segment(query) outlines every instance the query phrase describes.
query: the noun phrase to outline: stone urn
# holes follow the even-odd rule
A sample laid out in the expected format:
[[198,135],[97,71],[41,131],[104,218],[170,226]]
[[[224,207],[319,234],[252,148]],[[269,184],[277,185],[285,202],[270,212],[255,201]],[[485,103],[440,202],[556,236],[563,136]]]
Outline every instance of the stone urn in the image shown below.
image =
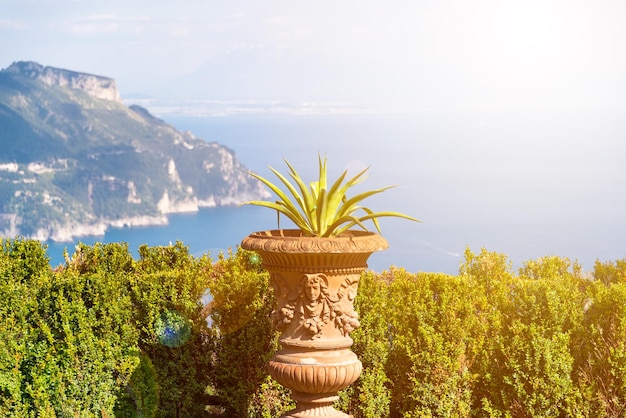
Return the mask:
[[292,397],[297,403],[297,407],[282,417],[350,417],[332,406],[338,398],[337,393],[357,380],[362,370],[362,364],[350,349],[353,341],[348,334],[359,326],[358,315],[354,309],[354,300],[356,296],[361,273],[367,268],[367,260],[373,252],[386,249],[388,245],[384,238],[374,233],[362,231],[348,231],[336,237],[306,237],[298,230],[271,230],[251,234],[242,241],[241,247],[259,253],[263,267],[268,270],[278,303],[272,315],[273,326],[281,332],[280,340],[281,348],[269,362],[270,375],[278,382],[292,391]]

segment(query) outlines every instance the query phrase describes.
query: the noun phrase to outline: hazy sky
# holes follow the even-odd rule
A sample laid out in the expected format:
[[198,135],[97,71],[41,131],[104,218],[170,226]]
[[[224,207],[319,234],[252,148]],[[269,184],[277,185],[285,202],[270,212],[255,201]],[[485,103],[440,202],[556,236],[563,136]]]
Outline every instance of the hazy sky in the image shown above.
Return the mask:
[[170,96],[219,99],[338,100],[400,102],[415,104],[526,104],[624,107],[626,98],[626,0],[473,0],[408,0],[404,1],[334,0],[178,0],[0,0],[0,67],[4,68],[17,60],[33,60],[43,64],[114,77],[123,96],[142,94],[162,98]]

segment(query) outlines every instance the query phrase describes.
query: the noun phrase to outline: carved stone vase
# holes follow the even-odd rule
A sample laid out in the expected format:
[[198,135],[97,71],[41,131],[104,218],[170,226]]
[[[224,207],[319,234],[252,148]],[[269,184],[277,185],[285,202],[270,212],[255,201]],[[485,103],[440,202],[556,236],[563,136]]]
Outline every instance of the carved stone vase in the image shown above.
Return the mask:
[[353,340],[349,337],[350,332],[359,326],[358,316],[353,307],[361,273],[367,268],[367,260],[373,252],[387,249],[388,243],[381,235],[363,231],[350,231],[338,237],[325,238],[317,237],[304,237],[299,230],[273,230],[253,233],[242,241],[242,248],[257,252],[261,257],[262,266],[269,272],[272,285],[275,291],[277,305],[272,315],[273,324],[281,333],[280,340],[281,348],[269,362],[270,375],[278,382],[292,391],[292,397],[297,403],[297,407],[282,417],[350,417],[331,406],[338,398],[337,393],[357,380],[363,368],[356,355],[350,350]]

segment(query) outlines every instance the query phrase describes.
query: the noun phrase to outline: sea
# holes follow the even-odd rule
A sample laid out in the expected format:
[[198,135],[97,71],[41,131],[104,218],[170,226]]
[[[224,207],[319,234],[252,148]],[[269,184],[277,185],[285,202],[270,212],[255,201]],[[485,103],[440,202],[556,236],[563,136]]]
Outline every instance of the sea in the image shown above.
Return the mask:
[[[285,158],[298,170],[303,178],[313,180],[317,173],[319,155],[327,158],[331,179],[346,170],[353,174],[369,166],[369,176],[357,191],[395,185],[390,189],[365,201],[364,205],[374,210],[399,211],[421,219],[420,223],[394,218],[381,218],[381,233],[389,241],[389,248],[370,257],[369,268],[380,272],[395,266],[414,272],[424,271],[457,274],[467,248],[476,253],[483,248],[508,255],[514,270],[526,261],[553,255],[565,257],[582,264],[585,271],[591,271],[596,261],[610,261],[626,258],[626,119],[622,108],[563,108],[531,106],[523,107],[455,108],[437,107],[398,112],[274,112],[187,115],[175,113],[156,114],[180,130],[187,130],[208,141],[215,141],[233,150],[241,164],[266,177],[273,178],[268,166],[285,171]],[[245,205],[202,209],[197,213],[171,215],[167,226],[111,228],[102,237],[83,237],[72,243],[46,242],[52,266],[63,263],[65,250],[71,255],[77,242],[126,242],[135,255],[140,245],[167,245],[181,240],[195,257],[209,253],[213,258],[236,247],[249,232],[277,228],[276,214],[268,209]],[[288,226],[287,220],[281,220],[281,227]]]

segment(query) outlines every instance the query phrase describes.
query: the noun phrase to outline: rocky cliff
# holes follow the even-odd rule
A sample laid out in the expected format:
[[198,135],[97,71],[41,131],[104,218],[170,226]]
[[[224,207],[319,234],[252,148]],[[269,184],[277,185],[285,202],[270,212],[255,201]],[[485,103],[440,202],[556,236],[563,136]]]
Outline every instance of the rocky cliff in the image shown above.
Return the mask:
[[166,214],[177,212],[197,211],[199,207],[235,204],[248,200],[268,197],[261,185],[249,176],[233,151],[222,145],[197,138],[190,132],[180,132],[139,106],[125,106],[120,100],[115,81],[109,78],[49,67],[30,62],[17,62],[0,72],[0,236],[22,235],[42,240],[70,240],[79,235],[100,235],[110,226],[159,224],[167,222]]
[[8,74],[15,74],[37,80],[49,86],[58,86],[81,90],[93,97],[99,99],[121,102],[120,95],[115,80],[111,78],[88,74],[46,66],[33,62],[22,62],[14,62],[12,65],[3,70]]

